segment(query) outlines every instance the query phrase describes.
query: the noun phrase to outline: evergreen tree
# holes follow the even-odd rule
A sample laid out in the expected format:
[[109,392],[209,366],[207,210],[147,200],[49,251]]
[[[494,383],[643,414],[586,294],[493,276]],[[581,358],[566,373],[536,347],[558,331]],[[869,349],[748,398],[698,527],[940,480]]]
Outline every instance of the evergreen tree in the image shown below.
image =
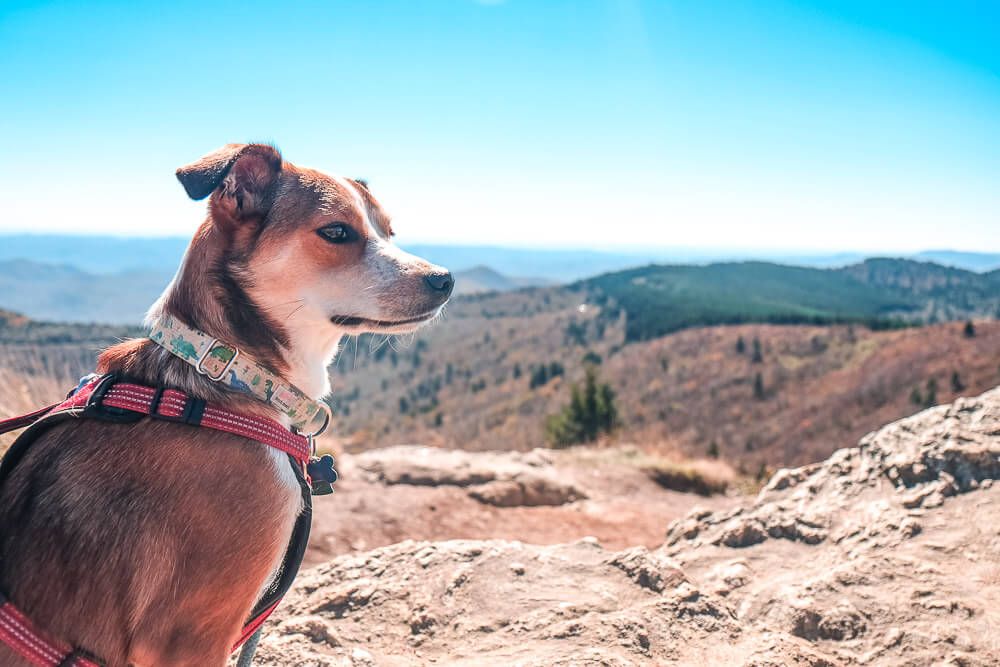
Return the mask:
[[965,390],[965,386],[957,370],[952,372],[951,379],[951,385],[953,393],[959,393]]
[[708,457],[714,459],[718,459],[720,455],[719,447],[716,441],[712,440],[708,448],[707,453]]
[[529,388],[533,389],[537,387],[542,386],[548,382],[549,378],[549,370],[547,365],[543,364],[534,368],[529,379]]
[[618,420],[618,411],[615,403],[616,395],[610,384],[606,383],[599,384],[598,395],[598,429],[606,432],[610,432],[616,427]]
[[753,390],[754,398],[758,400],[764,400],[765,396],[765,390],[763,382],[762,374],[759,372],[755,374]]
[[610,433],[618,423],[618,413],[615,401],[615,393],[609,384],[598,382],[596,368],[589,365],[585,372],[583,387],[575,383],[570,387],[570,402],[560,413],[550,416],[546,423],[546,434],[553,446],[560,447],[595,441],[602,433]]
[[736,341],[735,350],[737,354],[743,355],[746,351],[746,345],[744,339],[741,334]]
[[974,323],[970,319],[965,323],[964,330],[964,336],[967,338],[972,338],[976,336],[976,332]]
[[927,380],[925,389],[924,404],[927,408],[937,404],[937,398],[936,394],[937,390],[937,382],[936,378],[932,377]]
[[758,338],[754,337],[752,344],[753,350],[751,359],[752,363],[763,363],[763,357],[761,344]]

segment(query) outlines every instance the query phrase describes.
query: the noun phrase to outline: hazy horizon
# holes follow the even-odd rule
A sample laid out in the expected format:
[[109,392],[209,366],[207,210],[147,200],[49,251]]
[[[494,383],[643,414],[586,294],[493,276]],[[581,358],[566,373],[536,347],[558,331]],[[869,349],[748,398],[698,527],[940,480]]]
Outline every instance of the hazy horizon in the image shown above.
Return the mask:
[[[966,250],[955,247],[921,247],[911,250],[896,248],[886,248],[870,250],[848,247],[750,247],[719,245],[684,246],[680,245],[617,245],[613,244],[589,245],[574,243],[570,240],[545,244],[526,244],[495,242],[436,241],[404,237],[402,243],[409,246],[433,246],[463,248],[477,248],[518,251],[563,252],[638,255],[672,253],[716,255],[727,254],[754,256],[768,255],[781,256],[863,256],[867,257],[886,256],[906,257],[928,253],[955,253],[973,255],[1000,255],[1000,251],[980,250]],[[178,234],[110,233],[101,230],[72,232],[53,230],[36,231],[0,228],[0,238],[25,237],[51,237],[148,241],[190,241],[192,235]]]

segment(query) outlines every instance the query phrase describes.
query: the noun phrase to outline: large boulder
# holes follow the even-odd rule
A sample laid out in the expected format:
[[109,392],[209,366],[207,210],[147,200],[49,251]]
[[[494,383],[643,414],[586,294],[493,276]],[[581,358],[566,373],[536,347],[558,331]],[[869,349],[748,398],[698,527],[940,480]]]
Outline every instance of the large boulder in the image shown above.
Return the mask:
[[452,486],[466,488],[470,497],[485,504],[501,507],[561,505],[586,498],[586,494],[573,483],[561,480],[551,458],[541,449],[526,453],[512,452],[473,452],[408,445],[401,445],[357,454],[353,463],[368,476],[369,480],[389,485]]

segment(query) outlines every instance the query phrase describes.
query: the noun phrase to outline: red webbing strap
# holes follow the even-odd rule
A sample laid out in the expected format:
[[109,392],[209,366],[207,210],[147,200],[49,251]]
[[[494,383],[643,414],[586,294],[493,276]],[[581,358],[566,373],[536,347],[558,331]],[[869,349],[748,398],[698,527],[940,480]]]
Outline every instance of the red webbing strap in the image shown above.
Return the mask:
[[61,404],[56,403],[27,414],[6,419],[0,421],[0,434],[4,434],[12,431],[27,427]]
[[26,617],[7,600],[0,604],[0,640],[28,662],[39,667],[101,667],[98,663],[74,652],[72,647],[50,640],[40,633]]
[[[309,460],[311,449],[308,438],[289,431],[285,426],[269,418],[242,414],[212,405],[206,404],[200,419],[195,425],[201,426],[230,433],[261,442],[288,454],[303,465]],[[101,405],[120,408],[169,420],[184,421],[185,413],[189,398],[184,392],[172,389],[160,390],[147,386],[120,382],[112,385],[105,393],[101,401]],[[100,378],[87,384],[63,402],[46,407],[27,414],[0,421],[0,434],[26,427],[50,412],[82,407],[88,403],[95,387],[100,383]]]
[[[293,433],[279,423],[269,418],[240,414],[207,403],[197,425],[230,433],[261,442],[288,454],[302,464],[307,462],[311,454],[309,441],[306,437]],[[159,399],[155,415],[152,411],[158,389],[129,383],[116,383],[109,388],[101,401],[101,405],[120,408],[168,419],[180,419],[184,414],[189,397],[183,392],[171,389],[163,390]]]
[[263,625],[282,600],[278,600],[272,605],[245,625],[240,637],[231,649],[231,652],[235,652]]

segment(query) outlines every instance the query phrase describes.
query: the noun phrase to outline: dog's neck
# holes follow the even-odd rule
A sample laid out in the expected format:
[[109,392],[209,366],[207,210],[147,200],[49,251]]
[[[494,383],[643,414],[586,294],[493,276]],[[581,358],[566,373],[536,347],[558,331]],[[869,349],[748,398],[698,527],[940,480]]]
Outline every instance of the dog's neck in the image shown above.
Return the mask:
[[[146,322],[154,322],[166,315],[172,315],[188,325],[239,349],[288,383],[299,388],[310,398],[318,399],[330,392],[327,368],[337,350],[342,335],[334,329],[313,326],[295,313],[295,303],[264,310],[248,293],[245,258],[231,252],[218,230],[205,222],[195,236],[174,279],[149,311]],[[120,371],[150,383],[173,386],[206,399],[241,405],[260,411],[257,401],[210,380],[188,364],[152,342],[146,340],[109,348],[101,357],[100,372]],[[263,412],[274,411],[267,406],[263,406]]]

